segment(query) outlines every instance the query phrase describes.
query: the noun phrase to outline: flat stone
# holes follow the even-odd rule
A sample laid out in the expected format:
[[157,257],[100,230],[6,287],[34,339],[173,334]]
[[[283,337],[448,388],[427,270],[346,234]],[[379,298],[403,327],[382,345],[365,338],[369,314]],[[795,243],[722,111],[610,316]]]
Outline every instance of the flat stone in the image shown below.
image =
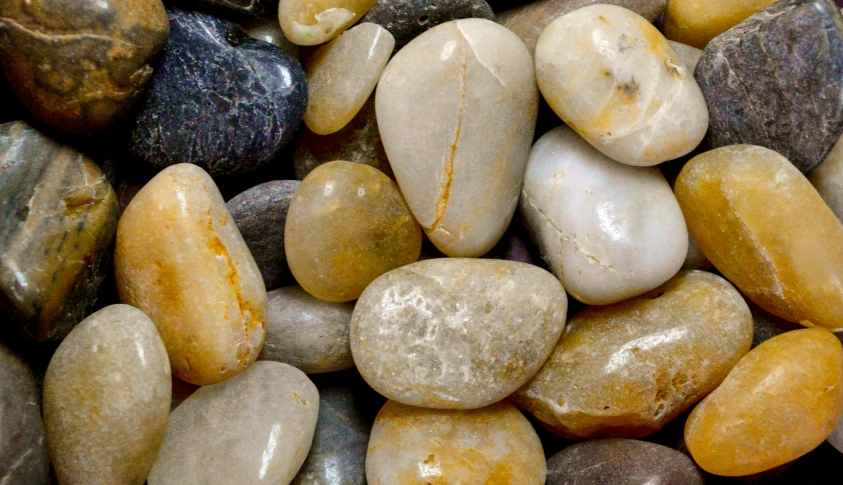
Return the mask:
[[295,283],[287,263],[284,248],[284,233],[287,215],[292,198],[300,183],[299,181],[271,181],[256,186],[229,200],[226,205],[261,273],[265,285],[268,290]]
[[196,165],[182,164],[164,169],[138,193],[124,212],[118,227],[115,254],[115,272],[121,301],[143,310],[155,323],[167,349],[174,375],[192,384],[207,385],[223,381],[237,375],[254,362],[262,348],[265,332],[266,292],[260,273],[219,192],[210,176]]
[[0,125],[0,225],[3,229],[0,233],[0,311],[26,338],[34,340],[60,340],[94,308],[102,285],[111,271],[111,250],[119,214],[117,199],[104,174],[91,159],[72,148],[58,143],[23,122],[18,121]]
[[173,9],[169,11],[171,31],[160,66],[134,117],[128,145],[135,157],[154,167],[162,168],[179,163],[195,163],[216,176],[243,174],[259,168],[274,158],[292,139],[302,120],[307,102],[306,77],[298,60],[285,51],[270,44],[251,39],[239,25],[201,13]]
[[372,283],[356,303],[351,324],[351,348],[358,370],[372,387],[387,398],[410,405],[444,409],[475,409],[497,402],[514,392],[536,373],[551,353],[565,326],[567,299],[563,288],[551,274],[535,266],[509,261],[446,258],[423,261],[391,271]]
[[689,72],[693,73],[702,55],[702,50],[695,47],[671,40],[667,40],[682,60]]
[[376,4],[377,0],[320,0],[316,2],[312,0],[281,0],[279,5],[278,14],[280,24],[287,38],[295,44],[305,46],[312,46],[326,43],[339,35],[346,29],[354,24]]
[[777,0],[716,0],[703,3],[692,0],[670,0],[664,15],[663,27],[666,37],[701,49],[705,47],[712,39],[741,23],[753,14],[775,2]]
[[784,0],[771,5],[718,37],[707,45],[695,73],[709,108],[710,122],[707,141],[714,148],[738,144],[752,144],[769,148],[781,154],[806,174],[824,161],[843,132],[843,19],[834,3],[829,0]]
[[642,296],[609,306],[587,308],[572,318],[551,357],[534,378],[514,395],[516,404],[536,416],[548,429],[562,437],[587,439],[608,437],[639,438],[655,432],[716,388],[751,347],[753,326],[751,315],[740,294],[725,280],[710,273],[694,271],[681,273],[662,287]]
[[385,70],[377,88],[376,109],[381,136],[397,181],[414,215],[438,249],[451,257],[478,257],[492,249],[506,230],[515,210],[536,122],[538,100],[532,60],[522,42],[510,31],[486,19],[462,19],[437,26],[416,38],[394,56]]
[[290,483],[305,460],[313,438],[320,402],[318,391],[311,381],[300,371],[290,366],[275,362],[257,362],[245,372],[225,382],[200,388],[171,413],[163,446],[148,479],[148,485],[232,485],[273,485]]
[[284,34],[277,19],[274,16],[269,18],[264,18],[248,19],[241,22],[241,24],[249,36],[257,40],[260,40],[274,45],[286,51],[295,57],[300,59],[300,51],[299,46],[289,41]]
[[63,341],[50,362],[44,381],[44,420],[51,458],[59,482],[63,485],[143,485],[155,460],[167,426],[171,397],[171,381],[170,366],[164,345],[152,321],[141,311],[127,305],[111,305],[87,317]]
[[368,483],[387,485],[425,485],[435,483],[458,483],[462,485],[545,485],[546,465],[541,442],[529,422],[515,407],[508,403],[499,403],[478,410],[435,410],[412,407],[389,401],[381,410],[373,427],[366,464]]
[[396,43],[396,48],[400,49],[412,40],[426,31],[443,23],[466,18],[482,18],[495,21],[496,17],[488,3],[484,0],[379,0],[377,4],[363,17],[362,22],[370,22],[380,25],[386,29],[394,36]]
[[617,163],[595,149],[569,128],[562,126],[548,132],[534,146],[527,169],[521,197],[521,215],[544,259],[570,295],[586,304],[599,305],[614,303],[642,294],[664,283],[676,274],[684,262],[688,247],[688,235],[682,213],[669,185],[656,167],[633,167]]
[[810,182],[814,185],[820,195],[839,220],[843,221],[843,144],[838,140],[832,151],[826,159],[809,177]]

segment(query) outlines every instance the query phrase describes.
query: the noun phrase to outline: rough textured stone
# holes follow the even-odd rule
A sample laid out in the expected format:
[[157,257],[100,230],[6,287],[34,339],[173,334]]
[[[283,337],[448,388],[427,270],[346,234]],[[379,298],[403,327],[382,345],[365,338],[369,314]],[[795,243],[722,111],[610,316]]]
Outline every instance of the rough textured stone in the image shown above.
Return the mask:
[[396,48],[399,49],[424,32],[443,23],[464,18],[484,18],[492,21],[496,19],[491,7],[485,0],[379,0],[377,4],[363,17],[362,22],[371,22],[382,26],[394,36],[396,43]]
[[700,2],[693,0],[669,0],[662,25],[667,38],[702,49],[714,38],[744,21],[753,14],[775,2],[777,0],[711,0],[704,2]]
[[499,401],[516,390],[535,374],[549,356],[564,328],[568,301],[561,285],[550,273],[531,265],[508,261],[465,259],[434,259],[424,261],[389,272],[371,284],[357,302],[351,324],[351,347],[355,362],[361,374],[372,387],[386,397],[405,404],[442,409],[474,409]]
[[143,485],[158,453],[167,426],[171,397],[171,382],[170,367],[165,347],[152,321],[141,311],[127,305],[112,305],[89,316],[78,325],[61,344],[50,362],[44,381],[44,420],[50,453],[57,477],[62,485]]
[[702,55],[702,50],[692,46],[670,40],[667,41],[673,48],[682,60],[689,72],[693,73]]
[[299,61],[286,52],[270,44],[251,39],[239,25],[201,13],[169,10],[171,31],[160,66],[139,106],[130,135],[129,148],[136,157],[155,167],[160,168],[179,163],[193,163],[201,166],[215,176],[240,174],[254,170],[273,159],[292,138],[302,119],[307,102],[306,77]]
[[318,45],[329,41],[339,35],[346,29],[355,23],[375,5],[378,0],[280,0],[278,13],[280,24],[287,38],[295,44],[306,46]]
[[781,154],[804,172],[812,170],[826,158],[843,131],[843,20],[836,6],[829,0],[784,0],[771,5],[718,37],[706,46],[695,73],[710,111],[710,123],[707,140],[713,148],[743,143],[764,146]]
[[533,414],[549,429],[560,436],[574,438],[622,437],[638,438],[655,432],[716,388],[751,346],[753,329],[751,315],[741,296],[726,280],[709,273],[694,271],[681,273],[666,284],[643,296],[606,307],[589,307],[571,319],[556,349],[540,372],[515,395],[516,404]]
[[0,254],[0,310],[6,319],[14,322],[25,337],[36,340],[61,339],[94,307],[100,287],[110,271],[110,253],[119,215],[117,200],[114,191],[99,168],[89,158],[72,148],[59,144],[23,122],[0,124]]
[[503,235],[515,210],[536,122],[538,100],[532,61],[522,42],[508,30],[486,19],[463,19],[438,26],[422,34],[395,55],[386,68],[377,89],[376,110],[382,139],[397,181],[413,213],[437,248],[450,257],[476,257],[487,253]]
[[299,47],[288,40],[284,34],[276,17],[267,18],[249,19],[240,23],[244,28],[249,36],[255,39],[270,43],[286,51],[298,59],[300,56],[300,51]]
[[154,321],[167,349],[174,375],[190,383],[204,385],[221,382],[245,370],[257,357],[263,346],[266,305],[266,292],[258,269],[210,176],[196,165],[180,164],[163,170],[138,193],[124,212],[118,227],[115,254],[115,270],[120,300],[141,309]]
[[839,140],[832,151],[823,163],[810,175],[809,179],[823,199],[839,220],[843,221],[843,144]]

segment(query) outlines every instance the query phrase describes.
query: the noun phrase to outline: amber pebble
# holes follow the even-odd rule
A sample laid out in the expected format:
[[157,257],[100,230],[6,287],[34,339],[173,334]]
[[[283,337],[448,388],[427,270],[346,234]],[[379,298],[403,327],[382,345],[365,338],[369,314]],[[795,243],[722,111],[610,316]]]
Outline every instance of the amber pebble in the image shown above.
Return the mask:
[[735,145],[710,151],[694,158],[684,167],[676,183],[675,192],[686,219],[690,234],[714,266],[752,300],[766,310],[786,320],[835,329],[843,329],[843,226],[802,173],[785,158],[770,149],[748,145]]
[[664,31],[667,38],[701,49],[705,47],[710,40],[740,23],[758,11],[777,1],[775,0],[707,0],[703,2],[696,0],[669,0],[664,17]]
[[329,41],[337,36],[367,13],[377,2],[377,0],[280,0],[278,13],[280,25],[286,37],[295,44],[305,46],[311,46],[321,44]]
[[288,263],[295,278],[308,293],[322,300],[341,302],[357,299],[369,283],[384,273],[418,260],[421,252],[422,239],[420,227],[413,217],[396,184],[381,172],[369,166],[342,161],[336,161],[322,165],[309,174],[300,185],[291,203],[285,229],[285,249]]
[[766,341],[745,356],[717,389],[702,401],[689,416],[685,430],[685,441],[695,461],[708,472],[719,475],[740,476],[761,472],[794,460],[820,445],[833,431],[843,412],[843,347],[834,335],[823,329],[815,328],[788,332]]

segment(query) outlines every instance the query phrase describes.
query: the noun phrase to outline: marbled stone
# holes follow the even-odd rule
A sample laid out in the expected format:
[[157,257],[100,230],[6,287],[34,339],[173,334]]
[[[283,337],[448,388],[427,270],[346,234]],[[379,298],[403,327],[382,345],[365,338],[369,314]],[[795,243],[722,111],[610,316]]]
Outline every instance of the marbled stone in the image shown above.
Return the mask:
[[422,237],[421,231],[395,183],[381,172],[367,165],[336,161],[321,166],[312,172],[302,182],[291,203],[285,230],[285,247],[288,264],[297,281],[308,293],[323,300],[339,302],[355,300],[372,281],[386,272],[418,260],[421,251]]
[[395,55],[386,68],[377,89],[376,106],[378,122],[384,146],[399,185],[413,213],[437,248],[451,257],[478,257],[491,250],[506,230],[515,210],[536,122],[538,100],[532,60],[522,42],[510,31],[486,19],[465,19],[440,25],[422,34]]
[[303,117],[307,102],[306,78],[298,59],[271,44],[251,39],[239,25],[201,13],[170,10],[170,35],[160,66],[139,106],[134,118],[129,140],[129,148],[137,158],[159,169],[182,162],[197,164],[215,176],[241,174],[254,170],[272,160],[293,137]]
[[516,404],[533,414],[550,430],[563,437],[585,439],[607,437],[637,438],[653,433],[715,389],[750,348],[753,328],[751,314],[740,294],[726,280],[705,271],[682,272],[666,284],[640,297],[609,306],[587,308],[571,319],[556,349],[538,374],[515,395]]
[[308,46],[318,45],[330,41],[356,22],[376,4],[377,0],[280,0],[278,13],[280,25],[288,39],[297,45]]
[[509,261],[466,259],[433,259],[406,266],[383,275],[368,287],[356,304],[351,324],[351,346],[354,360],[361,374],[372,387],[387,398],[410,405],[444,409],[475,409],[497,402],[514,392],[537,372],[553,350],[565,325],[567,301],[563,288],[551,274],[535,266]]
[[508,403],[498,403],[478,410],[435,410],[412,407],[389,401],[381,410],[374,425],[370,439],[366,465],[368,483],[384,485],[426,485],[435,483],[469,485],[543,485],[545,481],[546,465],[541,443],[530,423],[515,407]]
[[59,482],[63,485],[143,485],[159,451],[167,425],[171,398],[171,380],[170,367],[165,347],[152,321],[141,311],[127,305],[111,305],[89,316],[78,325],[61,344],[50,362],[44,381],[44,421],[51,458]]
[[256,186],[229,200],[226,205],[261,273],[266,289],[270,290],[294,283],[293,278],[287,263],[284,248],[284,233],[287,215],[292,198],[300,183],[299,181],[271,181]]
[[707,45],[694,74],[704,94],[710,113],[710,124],[707,139],[712,148],[738,144],[752,144],[769,148],[781,154],[806,173],[818,166],[827,156],[843,132],[843,18],[831,0],[784,0],[771,5],[718,37]]
[[838,140],[833,149],[822,165],[821,165],[810,175],[809,179],[828,206],[832,210],[839,220],[843,221],[843,143]]
[[371,22],[382,26],[394,36],[396,43],[396,48],[399,49],[424,32],[443,23],[466,18],[484,18],[492,21],[496,19],[491,7],[485,0],[379,0],[377,4],[363,17],[362,22]]
[[249,36],[257,40],[260,40],[274,45],[286,51],[298,59],[300,56],[300,51],[299,46],[289,41],[284,34],[277,19],[274,16],[270,18],[265,18],[249,19],[241,22],[241,24]]
[[564,15],[549,25],[539,39],[536,51],[536,77],[542,94],[552,109],[572,128],[596,148],[614,160],[630,165],[649,166],[677,158],[692,151],[704,137],[709,121],[705,101],[699,87],[682,59],[654,26],[632,11],[614,5],[592,5]]
[[141,309],[154,321],[167,349],[174,375],[190,383],[202,385],[217,383],[237,375],[254,362],[262,348],[265,331],[266,291],[258,269],[219,192],[210,176],[196,165],[180,164],[164,169],[136,195],[119,221],[115,254],[115,272],[121,301]]
[[317,389],[302,372],[290,366],[275,362],[257,362],[245,372],[225,382],[200,388],[173,411],[159,456],[148,478],[148,485],[274,485],[291,483],[305,459],[310,448],[316,426],[320,401]]
[[688,71],[689,72],[693,73],[702,55],[702,50],[692,46],[670,40],[667,41],[683,61]]
[[694,0],[669,0],[662,25],[667,38],[702,49],[714,38],[744,21],[753,14],[775,2],[777,0],[709,0],[705,2],[701,2]]
[[115,193],[102,172],[91,159],[70,147],[59,144],[22,121],[0,125],[0,251],[0,310],[8,323],[15,323],[21,334],[33,340],[60,340],[95,306],[100,288],[110,271],[111,250],[119,214]]
[[550,131],[535,144],[528,164],[520,201],[522,217],[541,253],[543,258],[571,296],[587,304],[600,305],[614,303],[642,294],[664,283],[678,272],[686,257],[688,246],[688,235],[682,213],[667,181],[656,167],[633,167],[617,163],[595,149],[569,128],[562,126]]

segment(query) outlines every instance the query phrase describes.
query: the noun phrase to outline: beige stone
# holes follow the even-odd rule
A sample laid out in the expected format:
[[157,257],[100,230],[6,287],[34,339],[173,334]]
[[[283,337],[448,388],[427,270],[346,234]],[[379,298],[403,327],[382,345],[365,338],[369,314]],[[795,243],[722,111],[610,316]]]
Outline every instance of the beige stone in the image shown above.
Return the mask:
[[693,73],[697,65],[702,54],[702,50],[692,46],[678,42],[668,40],[668,42],[673,48],[685,64],[689,73]]
[[321,44],[329,41],[337,36],[367,13],[377,2],[377,0],[280,0],[278,12],[279,21],[282,29],[289,40],[297,45],[310,46]]
[[298,59],[300,56],[300,50],[298,45],[294,44],[288,40],[280,26],[278,18],[260,18],[243,20],[242,25],[249,36],[255,39],[270,43],[286,51]]

